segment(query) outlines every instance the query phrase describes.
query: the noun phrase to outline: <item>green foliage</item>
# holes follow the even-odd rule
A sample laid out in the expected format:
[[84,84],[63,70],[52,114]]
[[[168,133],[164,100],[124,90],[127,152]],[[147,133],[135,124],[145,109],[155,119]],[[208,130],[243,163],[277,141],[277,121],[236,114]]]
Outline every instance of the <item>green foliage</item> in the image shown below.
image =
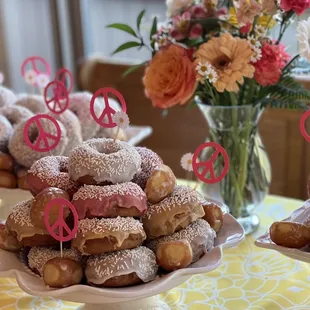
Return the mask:
[[138,31],[140,31],[140,27],[141,25],[142,19],[145,13],[145,10],[144,10],[140,12],[137,18],[137,27]]
[[125,50],[131,48],[136,47],[140,47],[141,45],[141,43],[133,41],[132,41],[124,43],[120,46],[112,53],[113,55],[117,53]]
[[105,26],[108,28],[112,28],[120,30],[128,33],[134,36],[134,37],[138,37],[136,33],[133,29],[133,28],[125,24],[119,23],[115,23]]
[[129,75],[129,74],[133,72],[144,65],[145,65],[146,62],[143,62],[143,63],[136,65],[130,66],[122,75],[123,79],[124,78]]

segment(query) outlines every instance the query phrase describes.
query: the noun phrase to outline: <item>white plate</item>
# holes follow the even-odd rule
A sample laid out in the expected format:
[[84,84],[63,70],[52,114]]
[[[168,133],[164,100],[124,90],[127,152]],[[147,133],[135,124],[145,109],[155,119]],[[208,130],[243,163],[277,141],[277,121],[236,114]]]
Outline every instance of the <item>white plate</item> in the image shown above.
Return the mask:
[[[309,263],[310,261],[310,250],[308,247],[301,249],[296,249],[288,248],[281,246],[275,244],[270,238],[269,231],[262,235],[255,241],[255,245],[263,248],[277,251],[284,255],[293,259]],[[306,219],[310,218],[310,199],[304,203],[302,207],[294,211],[291,216],[282,221],[287,221],[299,223],[305,223]]]
[[146,126],[136,126],[130,125],[125,131],[125,133],[128,138],[128,139],[127,143],[133,146],[136,146],[152,134],[153,130],[152,131],[152,127]]

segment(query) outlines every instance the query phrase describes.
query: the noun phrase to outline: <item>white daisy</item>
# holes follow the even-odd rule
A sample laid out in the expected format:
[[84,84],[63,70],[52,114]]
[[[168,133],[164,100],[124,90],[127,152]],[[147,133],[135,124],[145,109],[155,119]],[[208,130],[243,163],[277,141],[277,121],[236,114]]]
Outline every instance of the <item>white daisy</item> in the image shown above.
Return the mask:
[[49,81],[50,83],[48,75],[44,74],[38,74],[36,78],[36,82],[39,88],[43,89],[48,85]]
[[184,170],[189,171],[193,171],[192,161],[193,157],[193,154],[191,153],[187,153],[183,155],[181,159],[181,165]]
[[206,76],[206,77],[211,84],[213,84],[217,82],[218,78],[218,74],[215,69],[211,66],[208,70]]
[[125,112],[121,111],[117,111],[112,117],[112,120],[116,123],[118,127],[122,129],[126,129],[129,125],[129,118],[127,114]]
[[33,70],[27,70],[24,75],[24,78],[27,84],[31,85],[35,85],[36,83],[37,73]]
[[200,75],[204,77],[207,76],[208,70],[210,70],[210,68],[212,68],[211,64],[206,62],[206,63],[199,62],[197,66],[196,65],[196,69]]
[[297,38],[299,45],[299,49],[300,55],[307,59],[309,62],[310,60],[310,18],[307,19],[309,20],[300,21],[297,25]]
[[1,71],[0,73],[0,85],[3,84],[4,80],[4,75]]
[[251,62],[255,63],[261,59],[262,57],[262,52],[260,47],[252,47],[253,55],[251,57]]
[[247,40],[248,42],[252,48],[256,47],[260,47],[261,45],[261,44],[257,38],[254,36],[252,35],[248,37]]
[[265,36],[267,32],[267,29],[261,25],[257,25],[256,27],[255,25],[255,33],[256,37],[260,38]]

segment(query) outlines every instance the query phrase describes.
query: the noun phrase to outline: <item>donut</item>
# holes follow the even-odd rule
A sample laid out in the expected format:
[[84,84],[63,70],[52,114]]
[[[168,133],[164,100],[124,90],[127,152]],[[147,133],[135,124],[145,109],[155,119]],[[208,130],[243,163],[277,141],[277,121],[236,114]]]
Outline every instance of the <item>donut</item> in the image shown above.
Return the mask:
[[113,218],[118,216],[125,217],[140,217],[147,211],[147,204],[146,195],[138,185],[131,182],[127,182],[114,185],[102,186],[84,185],[86,186],[80,188],[73,196],[72,203],[75,207],[80,219],[98,217],[104,217]]
[[276,222],[272,224],[269,231],[270,233],[270,238],[275,244],[286,247],[291,248],[301,248],[305,246],[310,243],[310,228],[304,224],[282,221],[284,222]]
[[212,199],[205,199],[202,203],[202,205],[204,209],[205,214],[203,218],[205,220],[206,220],[215,231],[215,232],[219,232],[223,224],[223,212],[220,203]]
[[148,239],[153,239],[162,236],[170,235],[179,230],[186,227],[193,222],[204,216],[204,212],[198,192],[187,186],[176,186],[174,192],[169,196],[160,202],[149,206],[147,211],[142,218],[143,223]]
[[[69,195],[64,191],[58,188],[53,187],[49,187],[40,192],[33,200],[31,206],[30,213],[30,217],[32,222],[35,226],[40,228],[45,229],[44,214],[45,208],[48,203],[53,200],[58,198],[69,199]],[[54,205],[51,209],[49,213],[49,222],[51,227],[55,223],[59,216],[59,205]],[[70,210],[67,206],[63,206],[63,219],[67,220],[70,214]]]
[[62,288],[67,287],[81,283],[83,276],[83,270],[81,264],[74,260],[67,258],[56,257],[46,262],[44,266],[43,273],[43,279],[46,286],[57,288]]
[[58,241],[51,236],[49,234],[46,229],[35,227],[30,217],[30,210],[32,203],[33,199],[31,199],[16,205],[8,217],[6,222],[6,226],[8,230],[16,234],[18,241],[24,246],[53,246],[58,245]]
[[72,150],[83,142],[82,138],[81,127],[79,120],[75,114],[69,110],[67,110],[62,113],[57,115],[52,113],[49,113],[49,115],[60,121],[64,126],[66,128],[68,140],[68,143],[63,153],[63,156],[69,156]]
[[27,120],[33,116],[34,114],[28,109],[24,107],[20,106],[13,105],[11,106],[7,106],[0,109],[0,114],[1,114],[5,117],[6,117],[13,127],[25,120]]
[[2,115],[0,115],[0,151],[7,151],[7,148],[10,137],[11,136],[13,132],[13,128],[10,122]]
[[[14,132],[9,141],[8,147],[11,154],[16,160],[19,164],[27,168],[31,167],[34,162],[41,158],[46,156],[57,155],[61,155],[64,151],[67,145],[68,141],[66,130],[62,124],[58,121],[61,131],[61,136],[58,145],[53,149],[47,152],[39,152],[35,151],[29,147],[26,143],[24,139],[24,133],[23,133],[27,120],[25,120],[15,126]],[[50,121],[46,119],[41,119],[40,121],[42,129],[47,132],[55,136],[57,135],[56,129],[54,125]],[[32,123],[29,128],[28,132],[28,136],[31,142],[35,144],[38,138],[38,130],[35,124]]]
[[116,217],[118,218],[86,219],[80,220],[78,231],[76,237],[72,242],[72,246],[76,248],[84,255],[99,254],[114,251],[134,248],[142,244],[146,237],[142,224],[137,220],[130,217]]
[[26,190],[28,191],[29,189],[26,179],[27,175],[27,169],[21,168],[17,171],[17,186],[19,189]]
[[142,246],[129,250],[124,250],[102,255],[91,256],[87,261],[85,271],[87,282],[91,285],[101,287],[123,287],[152,281],[156,278],[158,269],[155,256],[153,252],[144,246]]
[[10,172],[6,171],[0,171],[0,189],[1,187],[5,188],[9,188],[11,189],[16,188],[17,184],[17,180],[14,174]]
[[16,102],[16,97],[14,93],[9,89],[5,87],[1,86],[0,87],[0,107],[8,106],[14,104],[15,100]]
[[71,179],[82,184],[95,185],[105,182],[118,183],[128,182],[132,180],[133,176],[140,170],[141,164],[141,158],[138,152],[131,146],[124,142],[118,141],[114,141],[111,139],[97,138],[85,142],[73,150],[69,159],[69,174]]
[[40,114],[45,113],[49,110],[48,109],[44,100],[43,96],[39,95],[33,95],[35,94],[30,95],[25,93],[17,95],[17,101],[16,99],[15,105],[24,107],[31,111],[31,112],[35,114]]
[[16,235],[12,232],[9,231],[4,224],[0,224],[0,248],[4,250],[14,252],[18,252],[21,248],[22,247],[18,240],[17,241]]
[[133,179],[132,182],[137,183],[144,191],[146,184],[147,180],[149,179],[155,169],[161,166],[163,163],[162,159],[156,153],[149,149],[145,147],[136,147],[136,149],[140,155],[141,159],[141,171],[136,174]]
[[173,192],[176,185],[176,178],[172,170],[164,164],[154,170],[151,175],[147,181],[145,191],[148,200],[152,203],[158,203],[169,195]]
[[157,246],[156,253],[156,258],[157,262],[160,267],[168,272],[188,267],[192,262],[193,258],[193,254],[191,246],[189,242],[185,239],[183,240],[178,240],[162,242]]
[[8,154],[4,153],[0,151],[0,170],[4,170],[9,172],[13,172],[15,164],[14,162],[14,158]]
[[147,248],[148,247],[156,253],[158,248],[161,243],[183,240],[187,240],[190,244],[192,249],[192,263],[197,261],[203,254],[206,250],[210,250],[214,245],[214,240],[216,236],[215,232],[206,221],[202,219],[198,219],[198,220],[191,224],[185,228],[173,234],[168,236],[164,236],[153,240],[147,243]]
[[[77,92],[69,95],[69,108],[72,112],[76,114],[79,119],[82,126],[82,137],[84,141],[89,139],[95,137],[100,128],[100,125],[96,123],[92,116],[90,112],[90,103],[93,95],[88,92]],[[99,117],[103,110],[103,106],[100,100],[96,99],[94,106],[96,115]]]
[[[46,263],[52,259],[59,257],[61,257],[61,251],[46,247],[32,247],[29,252],[28,255],[28,264],[32,271],[41,276],[43,276],[44,267]],[[83,263],[83,260],[80,254],[77,250],[76,250],[72,248],[68,249],[63,249],[63,258],[67,258],[75,261],[81,264]]]

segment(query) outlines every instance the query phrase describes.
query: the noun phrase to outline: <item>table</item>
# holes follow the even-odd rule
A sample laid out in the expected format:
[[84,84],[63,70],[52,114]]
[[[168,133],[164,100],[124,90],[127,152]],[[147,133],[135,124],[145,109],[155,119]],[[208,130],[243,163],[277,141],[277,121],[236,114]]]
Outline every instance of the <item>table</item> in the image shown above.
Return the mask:
[[[274,196],[268,196],[262,205],[255,210],[261,219],[261,225],[259,231],[252,235],[247,237],[244,242],[235,248],[225,250],[222,265],[216,270],[210,273],[194,276],[188,281],[182,285],[156,297],[167,302],[171,310],[227,310],[265,310],[296,309],[303,310],[310,309],[310,265],[289,259],[274,251],[263,250],[254,245],[255,238],[266,230],[273,221],[283,219],[296,209],[302,205],[301,201]],[[43,298],[31,297],[19,289],[14,279],[0,279],[0,309],[21,309],[25,310],[36,309],[75,309],[80,305],[49,298]]]

